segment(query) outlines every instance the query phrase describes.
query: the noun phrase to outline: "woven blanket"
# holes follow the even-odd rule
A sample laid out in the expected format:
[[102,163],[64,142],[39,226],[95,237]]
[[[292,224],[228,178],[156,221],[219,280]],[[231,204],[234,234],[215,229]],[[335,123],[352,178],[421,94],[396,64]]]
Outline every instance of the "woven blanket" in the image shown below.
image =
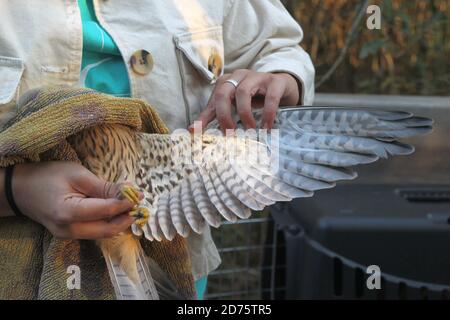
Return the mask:
[[[54,160],[62,160],[79,162],[77,155],[65,139],[87,128],[101,124],[122,124],[137,130],[149,133],[167,133],[168,129],[151,106],[142,100],[129,98],[119,98],[86,89],[66,87],[50,87],[30,91],[19,99],[17,114],[3,125],[0,135],[0,167],[5,167],[13,164]],[[115,299],[114,291],[110,281],[107,268],[100,250],[93,241],[83,240],[60,240],[55,238],[42,226],[26,218],[9,217],[0,219],[0,299]],[[151,256],[170,276],[181,292],[188,296],[195,296],[194,283],[186,240],[180,236],[171,241],[151,242],[146,240],[140,241],[147,255]],[[67,280],[71,275],[71,266],[79,266],[81,273],[81,289],[71,289],[67,285]]]

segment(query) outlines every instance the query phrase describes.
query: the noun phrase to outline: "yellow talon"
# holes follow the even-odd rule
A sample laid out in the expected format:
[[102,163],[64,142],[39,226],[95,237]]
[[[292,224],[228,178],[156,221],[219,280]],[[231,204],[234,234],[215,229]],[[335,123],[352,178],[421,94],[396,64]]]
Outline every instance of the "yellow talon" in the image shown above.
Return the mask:
[[135,218],[135,224],[136,224],[141,227],[142,227],[147,223],[149,216],[150,218],[150,213],[147,207],[139,207],[129,212],[129,215]]
[[129,200],[132,204],[138,205],[140,201],[139,198],[139,191],[136,187],[129,185],[124,185],[121,190],[121,195],[125,198]]
[[121,197],[128,199],[131,203],[135,205],[135,207],[129,213],[130,216],[134,217],[135,222],[138,226],[143,227],[147,222],[150,215],[149,209],[145,207],[138,207],[140,202],[139,197],[140,192],[137,188],[131,185],[124,185],[121,190]]

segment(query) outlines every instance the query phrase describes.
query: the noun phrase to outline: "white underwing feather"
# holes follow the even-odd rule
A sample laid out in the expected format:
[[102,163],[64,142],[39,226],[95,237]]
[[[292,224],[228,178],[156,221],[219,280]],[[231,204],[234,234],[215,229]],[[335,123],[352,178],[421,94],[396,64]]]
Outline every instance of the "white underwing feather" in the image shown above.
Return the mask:
[[208,223],[210,225],[217,228],[221,225],[221,220],[219,215],[214,208],[213,204],[212,204],[207,192],[200,173],[200,171],[198,168],[195,170],[195,174],[191,174],[189,177],[189,181],[191,186],[192,193],[198,210],[202,216]]
[[[201,233],[205,224],[218,227],[223,219],[230,221],[251,216],[251,210],[259,210],[278,201],[289,201],[294,198],[312,196],[314,191],[333,187],[337,181],[354,179],[357,175],[351,168],[356,165],[367,164],[392,155],[406,155],[415,151],[412,146],[397,141],[395,139],[425,134],[431,131],[432,120],[415,116],[408,112],[336,107],[304,107],[279,109],[273,128],[280,128],[278,149],[270,145],[273,137],[271,131],[258,142],[238,137],[224,137],[219,134],[204,134],[200,139],[204,145],[199,149],[192,148],[191,142],[198,138],[187,133],[174,136],[155,134],[139,134],[142,150],[139,172],[136,181],[147,192],[145,197],[155,214],[150,220],[144,233],[157,240],[173,238],[177,233],[186,237],[190,230]],[[275,155],[280,169],[272,171],[270,159]],[[200,152],[203,157],[201,163],[191,162]],[[258,124],[261,119],[261,111],[255,111],[254,116]],[[240,161],[234,161],[229,150],[234,150]],[[134,234],[142,234],[142,230],[133,225]],[[218,128],[217,122],[213,121],[208,128]],[[243,128],[239,120],[236,127]]]
[[170,191],[169,210],[171,217],[172,222],[178,234],[182,235],[183,237],[187,237],[189,234],[189,225],[183,212],[181,208],[181,195],[180,197],[181,188],[179,185]]
[[204,226],[204,220],[198,211],[196,206],[189,181],[189,178],[182,181],[181,188],[181,203],[183,212],[186,219],[193,231],[199,234],[201,234],[203,230]]
[[201,175],[204,185],[211,202],[215,207],[222,217],[231,222],[235,222],[237,220],[237,216],[225,205],[216,192],[216,191],[209,174],[208,171],[201,167],[199,167],[199,171]]
[[156,213],[158,221],[158,225],[160,226],[162,232],[166,239],[171,240],[174,238],[177,232],[172,222],[172,219],[169,212],[170,208],[169,203],[169,194],[167,193],[159,197],[157,205],[157,211]]

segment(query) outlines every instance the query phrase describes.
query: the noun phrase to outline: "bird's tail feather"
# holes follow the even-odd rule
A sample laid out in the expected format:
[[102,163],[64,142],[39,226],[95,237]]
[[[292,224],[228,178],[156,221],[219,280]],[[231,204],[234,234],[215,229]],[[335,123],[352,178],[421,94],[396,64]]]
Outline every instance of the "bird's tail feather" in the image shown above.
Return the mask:
[[168,276],[166,272],[164,272],[156,262],[156,261],[149,257],[145,256],[147,259],[146,261],[154,282],[156,289],[161,300],[187,300],[191,298],[182,294],[176,287],[174,283]]
[[140,244],[138,239],[131,234],[127,234],[110,239],[103,240],[99,243],[105,259],[117,299],[124,300],[143,300],[176,299],[185,299],[167,275],[154,260],[146,256]]
[[159,296],[145,259],[145,257],[140,246],[139,242],[130,235],[125,235],[116,237],[112,239],[104,240],[100,241],[100,245],[105,259],[117,299],[122,300],[159,300]]

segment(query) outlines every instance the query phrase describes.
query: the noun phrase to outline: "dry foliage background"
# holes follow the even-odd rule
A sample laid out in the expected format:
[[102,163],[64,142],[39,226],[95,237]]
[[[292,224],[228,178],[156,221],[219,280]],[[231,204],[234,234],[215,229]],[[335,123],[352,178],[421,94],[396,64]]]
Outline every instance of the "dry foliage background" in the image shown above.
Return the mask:
[[[369,30],[366,26],[366,14],[356,30],[351,44],[345,58],[332,77],[320,87],[319,92],[345,92],[390,94],[450,95],[450,0],[372,0],[368,3],[379,5],[381,9],[382,21],[381,30]],[[316,67],[317,81],[324,75],[338,57],[357,13],[363,1],[359,0],[283,0],[284,4],[304,29],[304,40],[301,45],[310,53]]]

